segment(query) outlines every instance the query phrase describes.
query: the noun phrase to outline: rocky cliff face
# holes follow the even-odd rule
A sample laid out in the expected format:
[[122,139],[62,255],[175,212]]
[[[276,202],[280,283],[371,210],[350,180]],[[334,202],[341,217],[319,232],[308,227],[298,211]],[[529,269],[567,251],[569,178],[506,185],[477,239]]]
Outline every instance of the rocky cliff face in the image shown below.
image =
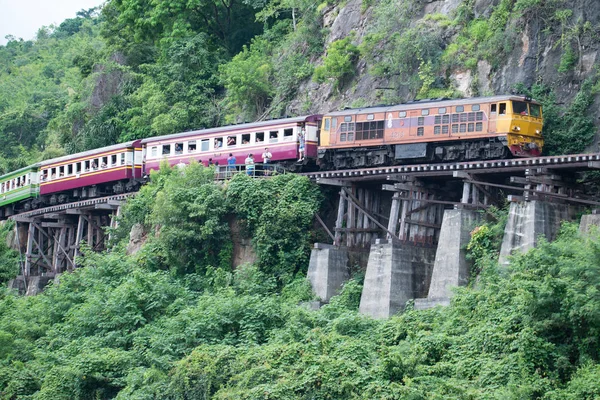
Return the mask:
[[[512,93],[517,88],[530,88],[536,84],[542,84],[554,91],[558,104],[569,105],[586,79],[597,80],[600,42],[600,2],[596,0],[397,0],[380,2],[365,8],[364,0],[350,0],[343,5],[329,7],[323,11],[323,26],[329,30],[326,43],[330,44],[351,35],[353,43],[361,48],[360,56],[355,60],[353,74],[342,82],[306,83],[300,88],[298,99],[289,105],[290,112],[301,111],[307,95],[311,100],[308,112],[321,112],[353,106],[365,106],[410,100],[419,95],[419,88],[406,83],[408,78],[392,70],[390,74],[376,73],[377,66],[386,55],[378,56],[364,51],[364,43],[375,36],[379,41],[374,45],[389,53],[390,45],[402,43],[398,38],[426,25],[421,31],[440,41],[434,57],[423,56],[422,63],[430,62],[433,85],[448,90],[455,96],[471,96]],[[598,126],[598,95],[594,93],[596,101],[589,111]],[[374,32],[382,33],[381,23],[391,26],[385,35],[374,36]],[[420,78],[423,71],[419,68],[412,73]],[[421,58],[417,50],[412,57]],[[322,63],[325,56],[315,63]],[[397,64],[408,60],[399,59]],[[395,9],[399,15],[394,19]],[[460,62],[461,57],[468,61]]]

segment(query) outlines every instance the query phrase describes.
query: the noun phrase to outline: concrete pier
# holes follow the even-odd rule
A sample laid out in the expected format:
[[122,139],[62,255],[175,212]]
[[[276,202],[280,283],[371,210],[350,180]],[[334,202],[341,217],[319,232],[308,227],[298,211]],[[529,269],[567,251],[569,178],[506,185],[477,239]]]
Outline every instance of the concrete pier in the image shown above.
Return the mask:
[[464,286],[468,283],[470,272],[470,266],[466,259],[466,247],[470,240],[470,232],[481,222],[481,212],[464,210],[446,210],[444,213],[439,242],[436,253],[432,276],[427,299],[415,299],[415,309],[425,309],[440,305],[449,305],[453,287]]
[[307,276],[316,295],[324,302],[328,302],[332,297],[338,293],[342,286],[349,278],[349,270],[348,266],[349,254],[346,247],[315,243],[314,248],[312,249]]
[[580,222],[579,231],[581,234],[585,234],[589,233],[592,227],[596,227],[596,229],[600,229],[600,214],[586,214],[588,215],[583,215]]
[[435,256],[435,249],[431,247],[422,247],[404,243],[388,242],[384,240],[378,240],[372,245],[362,293],[359,311],[363,314],[376,318],[387,318],[404,309],[406,301],[425,295]]
[[509,264],[508,257],[514,252],[526,252],[535,247],[539,237],[542,235],[549,241],[553,240],[557,235],[561,221],[571,219],[574,212],[573,208],[564,204],[559,204],[540,201],[531,201],[529,202],[511,203],[510,207],[508,220],[504,235],[499,258],[500,264],[505,266]]

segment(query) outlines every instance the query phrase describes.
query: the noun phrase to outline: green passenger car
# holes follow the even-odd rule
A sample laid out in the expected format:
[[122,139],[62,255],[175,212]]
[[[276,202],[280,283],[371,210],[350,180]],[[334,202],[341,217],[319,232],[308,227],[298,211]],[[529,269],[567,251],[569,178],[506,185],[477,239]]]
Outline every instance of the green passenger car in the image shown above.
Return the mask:
[[[31,198],[35,198],[39,197],[39,188],[38,171],[39,165],[35,164],[4,175],[0,176],[0,208],[3,209],[15,203]],[[2,214],[6,215],[8,213],[4,212]]]

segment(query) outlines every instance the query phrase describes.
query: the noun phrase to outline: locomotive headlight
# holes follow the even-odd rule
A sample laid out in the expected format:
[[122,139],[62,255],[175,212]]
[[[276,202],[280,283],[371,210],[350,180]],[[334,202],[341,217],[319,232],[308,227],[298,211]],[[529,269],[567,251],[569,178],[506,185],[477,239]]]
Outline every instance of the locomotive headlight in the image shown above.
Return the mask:
[[514,125],[513,130],[519,132],[520,131],[520,127],[519,126],[515,126]]
[[535,131],[537,133],[535,134],[540,134],[541,132],[539,129]]

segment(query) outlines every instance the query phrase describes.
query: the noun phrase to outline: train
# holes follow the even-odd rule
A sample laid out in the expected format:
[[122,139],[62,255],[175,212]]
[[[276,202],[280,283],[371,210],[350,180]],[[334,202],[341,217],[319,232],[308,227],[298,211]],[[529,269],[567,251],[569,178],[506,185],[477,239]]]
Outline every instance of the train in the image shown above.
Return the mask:
[[187,164],[194,160],[205,165],[226,165],[229,157],[234,156],[240,165],[249,154],[253,154],[255,163],[263,162],[261,155],[267,148],[272,155],[271,161],[292,171],[341,169],[382,166],[421,162],[451,162],[539,156],[543,149],[543,116],[541,104],[528,97],[508,95],[463,99],[442,99],[414,101],[399,105],[349,109],[327,113],[233,125],[141,139],[43,161],[0,176],[0,220],[31,209],[92,198],[136,191],[145,181],[151,171],[159,169],[163,161],[173,166]]

